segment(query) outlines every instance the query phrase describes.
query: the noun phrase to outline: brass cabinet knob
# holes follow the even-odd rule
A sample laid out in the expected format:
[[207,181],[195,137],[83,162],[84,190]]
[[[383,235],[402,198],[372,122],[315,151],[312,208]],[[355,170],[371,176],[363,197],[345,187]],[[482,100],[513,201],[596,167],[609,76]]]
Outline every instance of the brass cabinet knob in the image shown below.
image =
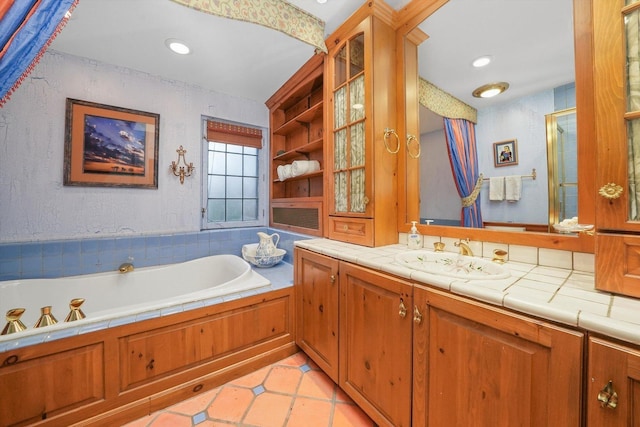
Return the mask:
[[331,284],[334,284],[336,279],[335,275],[330,275],[330,280]]
[[614,183],[608,183],[599,189],[599,194],[603,197],[607,199],[611,200],[619,198],[622,194],[624,190],[621,186]]
[[407,309],[402,299],[400,299],[399,311],[399,315],[401,318],[405,318],[407,313]]
[[419,306],[414,306],[414,314],[413,319],[414,323],[418,324],[418,325],[422,323],[422,319],[423,317],[418,307]]
[[610,380],[604,388],[598,393],[597,398],[600,403],[601,407],[613,409],[617,407],[618,395],[613,389],[612,381]]

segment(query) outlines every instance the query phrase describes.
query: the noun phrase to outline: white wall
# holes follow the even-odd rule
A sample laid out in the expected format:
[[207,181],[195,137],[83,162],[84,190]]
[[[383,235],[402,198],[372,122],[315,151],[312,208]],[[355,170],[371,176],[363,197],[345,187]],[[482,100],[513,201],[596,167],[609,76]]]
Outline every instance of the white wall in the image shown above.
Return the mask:
[[[168,233],[199,230],[201,202],[201,115],[268,128],[268,110],[264,104],[206,90],[180,82],[167,80],[135,71],[50,51],[46,53],[38,65],[0,111],[0,243],[90,237]],[[157,190],[142,189],[63,186],[63,169],[66,97],[160,114],[160,142]],[[187,150],[186,159],[196,165],[196,173],[183,184],[169,172],[169,164],[177,158],[176,150],[180,144]]]

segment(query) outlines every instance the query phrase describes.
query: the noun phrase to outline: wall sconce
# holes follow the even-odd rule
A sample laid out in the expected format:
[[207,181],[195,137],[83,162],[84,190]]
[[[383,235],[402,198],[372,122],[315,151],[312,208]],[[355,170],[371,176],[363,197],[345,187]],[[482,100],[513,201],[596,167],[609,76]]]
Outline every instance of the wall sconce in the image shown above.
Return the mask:
[[[180,183],[183,184],[184,182],[184,177],[190,177],[195,168],[192,163],[187,164],[184,155],[188,150],[183,149],[182,144],[176,151],[178,154],[178,160],[171,163],[170,168],[174,175],[180,178]],[[181,159],[184,166],[180,166]]]

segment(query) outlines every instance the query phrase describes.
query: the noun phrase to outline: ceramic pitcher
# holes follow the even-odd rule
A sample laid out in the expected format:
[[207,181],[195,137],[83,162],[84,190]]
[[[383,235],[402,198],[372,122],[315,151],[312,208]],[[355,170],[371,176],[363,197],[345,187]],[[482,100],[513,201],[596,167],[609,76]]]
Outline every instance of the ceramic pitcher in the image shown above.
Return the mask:
[[[266,257],[275,255],[277,245],[279,241],[279,235],[276,233],[269,235],[263,232],[257,232],[258,236],[260,240],[258,246],[256,250],[256,257]],[[274,244],[273,238],[277,238],[276,239]]]

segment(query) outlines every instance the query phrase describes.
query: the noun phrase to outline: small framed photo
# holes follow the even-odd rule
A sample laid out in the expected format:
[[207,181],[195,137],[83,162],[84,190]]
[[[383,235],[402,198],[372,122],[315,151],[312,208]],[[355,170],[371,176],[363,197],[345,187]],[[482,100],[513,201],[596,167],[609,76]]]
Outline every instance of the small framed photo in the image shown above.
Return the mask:
[[66,106],[65,146],[64,155],[64,185],[75,186],[130,187],[158,189],[159,114],[145,112],[73,99],[67,99]]
[[497,167],[512,165],[518,165],[517,147],[517,143],[516,139],[493,143],[494,157],[494,166]]

